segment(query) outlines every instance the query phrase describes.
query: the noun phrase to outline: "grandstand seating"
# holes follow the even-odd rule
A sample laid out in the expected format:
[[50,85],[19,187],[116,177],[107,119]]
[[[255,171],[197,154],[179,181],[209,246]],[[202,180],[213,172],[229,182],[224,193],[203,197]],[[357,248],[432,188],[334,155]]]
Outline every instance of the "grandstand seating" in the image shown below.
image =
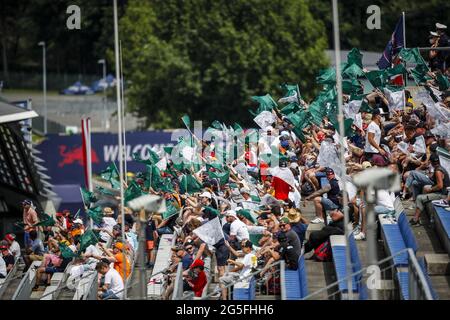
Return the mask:
[[[395,215],[395,221],[387,217],[383,214],[378,215],[382,231],[382,235],[385,245],[385,247],[390,255],[394,255],[393,260],[400,291],[400,297],[405,300],[409,300],[409,273],[407,268],[408,264],[408,255],[406,251],[398,255],[395,254],[407,248],[411,248],[416,254],[418,249],[418,245],[404,211],[397,211]],[[435,299],[438,298],[432,287],[430,279],[427,273],[422,259],[417,259],[421,261],[421,266],[426,279]]]
[[[348,291],[347,271],[346,256],[346,251],[345,236],[341,235],[330,236],[330,244],[331,244],[333,260],[339,289],[342,298],[345,298]],[[352,269],[353,273],[361,271],[362,267],[357,248],[356,243],[352,234],[349,235],[349,244],[351,257]],[[365,286],[362,281],[362,274],[361,272],[352,277],[352,292],[358,295],[361,300],[367,299],[367,291]]]
[[433,211],[434,218],[436,231],[440,239],[442,245],[450,256],[450,212],[441,207],[433,205],[434,210]]
[[173,244],[173,241],[175,238],[173,234],[165,234],[160,237],[159,245],[151,277],[147,287],[147,292],[149,296],[158,297],[159,299],[163,291],[164,274],[160,273],[170,265],[171,252],[171,248]]
[[235,284],[233,290],[233,300],[255,300],[256,292],[256,281],[254,277],[253,277],[248,281],[242,281]]
[[298,262],[298,270],[290,270],[285,267],[284,272],[282,275],[282,286],[284,286],[286,296],[286,300],[297,300],[302,299],[308,295],[308,286],[306,273],[305,260],[303,255],[300,255]]

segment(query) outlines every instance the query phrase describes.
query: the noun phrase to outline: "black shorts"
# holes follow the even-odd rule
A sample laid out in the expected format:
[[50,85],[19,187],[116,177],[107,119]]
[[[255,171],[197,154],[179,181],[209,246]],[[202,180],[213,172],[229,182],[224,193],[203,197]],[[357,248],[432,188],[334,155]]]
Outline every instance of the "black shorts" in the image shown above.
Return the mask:
[[224,244],[217,247],[215,253],[217,262],[217,266],[226,266],[227,264],[227,259],[228,261],[230,251],[229,251],[228,247]]

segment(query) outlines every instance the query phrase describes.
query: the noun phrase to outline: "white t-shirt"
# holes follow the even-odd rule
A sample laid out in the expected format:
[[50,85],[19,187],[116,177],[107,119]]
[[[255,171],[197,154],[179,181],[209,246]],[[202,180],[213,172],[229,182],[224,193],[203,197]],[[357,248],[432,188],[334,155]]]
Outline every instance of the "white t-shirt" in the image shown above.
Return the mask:
[[123,293],[124,285],[122,278],[118,272],[115,269],[111,268],[110,269],[105,275],[105,285],[109,285],[109,289],[119,298],[122,298]]
[[374,133],[374,139],[377,144],[380,145],[381,134],[381,130],[379,126],[374,122],[372,121],[369,125],[367,129],[366,137],[365,142],[365,146],[364,150],[365,152],[374,153],[379,153],[379,151],[372,146],[369,141],[368,138],[369,133]]
[[[94,245],[90,245],[86,248],[85,253],[87,254],[91,254],[97,256],[101,256],[102,254],[98,248]],[[86,262],[86,263],[90,264],[91,263],[95,263],[99,261],[91,256]]]
[[13,241],[11,244],[9,249],[14,256],[16,257],[20,257],[21,255],[21,251],[20,246],[17,241]]
[[[103,228],[107,229],[110,232],[112,232],[113,228],[117,223],[115,219],[111,217],[103,217]],[[101,239],[105,241],[108,241],[110,237],[108,233],[101,231],[100,234]]]
[[378,190],[377,193],[377,205],[386,207],[387,208],[391,210],[394,210],[395,196],[395,194],[391,192],[389,192],[385,190]]
[[240,241],[244,239],[249,239],[249,233],[247,227],[243,222],[238,219],[234,220],[230,227],[230,235],[232,236],[236,236],[237,240]]
[[256,267],[257,265],[257,259],[255,254],[251,252],[244,256],[241,262],[242,262],[244,266],[243,267],[240,272],[240,277],[241,279],[251,274],[252,268]]
[[5,278],[7,275],[7,271],[6,264],[3,258],[3,257],[0,256],[0,275],[3,275]]

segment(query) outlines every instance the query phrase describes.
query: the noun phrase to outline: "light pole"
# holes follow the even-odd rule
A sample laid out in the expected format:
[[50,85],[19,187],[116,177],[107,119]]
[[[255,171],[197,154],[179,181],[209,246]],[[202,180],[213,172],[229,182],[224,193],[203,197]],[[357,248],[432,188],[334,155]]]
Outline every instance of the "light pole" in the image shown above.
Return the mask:
[[[122,128],[122,115],[121,88],[120,65],[119,54],[119,38],[118,21],[117,4],[117,0],[113,0],[114,18],[114,32],[115,54],[116,82],[117,111],[118,123],[118,134],[119,156],[120,194],[120,214],[122,218],[122,222],[126,221],[125,220],[124,205],[124,167],[123,162],[124,156]],[[124,292],[123,299],[126,300],[127,298],[127,278],[125,275],[124,280]],[[123,241],[125,241],[125,225],[126,224],[122,223],[122,228],[121,232]],[[124,245],[122,251],[124,262],[125,260],[126,250]],[[124,263],[124,270],[123,274],[126,275],[126,263]]]
[[105,81],[105,85],[103,88],[103,100],[104,116],[105,130],[109,130],[110,126],[109,119],[107,113],[107,100],[106,91],[107,87],[106,78],[106,60],[104,59],[100,59],[99,61],[98,59],[98,64],[102,64],[103,74],[103,80]]
[[40,46],[42,46],[43,50],[43,93],[44,111],[44,133],[46,136],[47,132],[47,92],[46,73],[46,42],[42,41],[37,44]]

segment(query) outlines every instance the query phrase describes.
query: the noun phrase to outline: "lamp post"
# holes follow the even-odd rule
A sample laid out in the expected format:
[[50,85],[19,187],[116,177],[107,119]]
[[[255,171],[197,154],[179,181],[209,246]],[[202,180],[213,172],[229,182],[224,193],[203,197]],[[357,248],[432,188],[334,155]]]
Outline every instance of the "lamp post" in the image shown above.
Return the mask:
[[105,85],[103,88],[103,109],[105,125],[105,130],[109,130],[110,126],[109,119],[107,113],[107,100],[106,91],[107,87],[106,82],[106,60],[104,59],[100,59],[99,61],[98,59],[98,64],[102,64],[103,74],[103,80],[105,81]]
[[43,50],[43,94],[44,112],[44,133],[46,136],[47,132],[47,92],[46,73],[46,42],[42,41],[37,44],[40,46],[42,46]]

